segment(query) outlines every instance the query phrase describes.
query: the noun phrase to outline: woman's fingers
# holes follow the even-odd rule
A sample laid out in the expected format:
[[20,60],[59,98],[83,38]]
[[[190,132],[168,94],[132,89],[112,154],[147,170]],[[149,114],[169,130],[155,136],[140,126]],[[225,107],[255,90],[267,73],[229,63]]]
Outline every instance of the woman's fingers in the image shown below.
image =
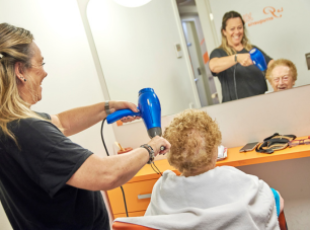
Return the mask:
[[[148,144],[149,145],[153,148],[156,157],[157,154],[165,154],[170,151],[171,144],[165,139],[162,137],[156,136],[150,140]],[[161,147],[164,147],[164,150],[161,150]]]
[[121,121],[125,123],[133,121],[142,118],[139,116],[134,116],[136,117],[132,116],[128,116],[121,119]]
[[125,109],[129,109],[133,111],[134,112],[138,112],[137,106],[133,103],[126,101],[110,101],[110,108],[114,108],[116,110]]
[[246,53],[244,54],[238,54],[238,62],[243,66],[248,66],[253,65],[253,63],[251,59],[250,54]]

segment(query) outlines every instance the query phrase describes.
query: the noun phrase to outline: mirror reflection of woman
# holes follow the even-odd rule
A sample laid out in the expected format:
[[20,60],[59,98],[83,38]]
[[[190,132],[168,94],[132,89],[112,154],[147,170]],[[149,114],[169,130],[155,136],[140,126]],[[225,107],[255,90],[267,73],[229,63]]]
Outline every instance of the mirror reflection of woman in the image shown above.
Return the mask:
[[263,72],[260,71],[253,63],[248,52],[254,47],[260,50],[264,56],[268,67],[273,61],[272,59],[256,46],[251,45],[246,35],[246,31],[245,24],[240,14],[234,11],[231,11],[224,14],[222,22],[221,32],[222,36],[222,44],[211,52],[209,66],[213,76],[217,76],[221,84],[222,92],[222,102],[225,102],[247,97],[263,94],[267,91],[267,86],[265,77]]

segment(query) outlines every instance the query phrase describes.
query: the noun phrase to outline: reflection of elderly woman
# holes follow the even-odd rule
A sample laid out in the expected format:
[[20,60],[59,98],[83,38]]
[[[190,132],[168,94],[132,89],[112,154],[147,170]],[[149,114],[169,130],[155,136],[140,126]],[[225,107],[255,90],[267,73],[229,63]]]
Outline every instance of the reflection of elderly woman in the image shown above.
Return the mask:
[[187,110],[176,117],[165,131],[164,136],[171,144],[171,149],[167,156],[169,163],[182,173],[180,177],[170,170],[164,172],[162,177],[157,181],[153,188],[151,200],[144,217],[133,219],[117,219],[125,222],[134,223],[158,229],[229,229],[233,230],[240,229],[279,229],[278,227],[276,207],[273,193],[267,184],[263,181],[254,176],[246,174],[236,168],[228,166],[215,167],[217,156],[218,146],[221,141],[221,134],[217,125],[205,112],[197,110]]
[[[252,96],[260,94],[264,94],[267,90],[267,85],[263,74],[252,62],[248,51],[254,47],[250,43],[245,32],[245,24],[240,14],[234,11],[226,12],[223,17],[221,30],[222,36],[222,43],[219,48],[213,50],[210,56],[210,60],[209,65],[213,75],[218,77],[222,88],[223,102],[225,102],[233,100]],[[267,64],[271,63],[271,58],[262,52],[266,60]]]
[[273,89],[275,92],[283,90],[290,89],[295,85],[295,81],[297,80],[297,70],[294,64],[290,60],[284,59],[279,59],[275,61],[268,67],[266,74],[266,77],[271,85]]
[[[0,150],[0,199],[9,220],[14,229],[105,229],[110,229],[108,215],[101,194],[99,190],[109,190],[127,182],[152,158],[152,152],[145,148],[139,148],[120,156],[100,157],[72,142],[66,137],[80,132],[102,120],[107,116],[108,106],[112,112],[124,108],[135,110],[136,106],[132,103],[119,101],[103,102],[93,105],[74,109],[52,116],[45,113],[37,113],[31,110],[31,106],[41,100],[42,94],[41,83],[47,75],[43,67],[44,64],[40,49],[33,40],[32,34],[27,30],[4,23],[0,25]],[[149,143],[157,156],[162,145],[169,149],[169,143],[162,138],[155,137]]]

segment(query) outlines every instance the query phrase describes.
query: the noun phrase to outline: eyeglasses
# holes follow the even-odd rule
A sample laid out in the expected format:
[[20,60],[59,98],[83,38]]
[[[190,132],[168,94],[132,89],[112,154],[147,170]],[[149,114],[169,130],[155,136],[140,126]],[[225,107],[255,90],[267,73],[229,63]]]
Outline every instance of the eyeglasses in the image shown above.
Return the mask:
[[310,136],[308,136],[308,139],[296,140],[291,141],[289,142],[289,146],[292,147],[299,145],[310,144]]
[[275,82],[279,82],[280,80],[281,78],[283,82],[285,82],[289,81],[289,79],[293,78],[291,76],[282,76],[284,77],[279,77],[271,79]]

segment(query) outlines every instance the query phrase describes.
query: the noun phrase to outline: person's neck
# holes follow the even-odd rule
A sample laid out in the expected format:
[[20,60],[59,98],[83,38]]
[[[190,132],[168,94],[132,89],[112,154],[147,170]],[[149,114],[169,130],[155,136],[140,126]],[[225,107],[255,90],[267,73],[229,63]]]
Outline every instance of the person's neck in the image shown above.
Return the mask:
[[19,95],[21,98],[21,99],[25,101],[28,105],[27,107],[30,109],[31,105],[35,104],[33,103],[32,102],[32,98],[30,94],[26,92],[28,91],[27,90],[26,87],[22,86],[18,86]]
[[207,165],[204,167],[198,169],[194,171],[183,171],[181,175],[187,177],[192,176],[196,176],[200,174],[204,173],[210,170],[215,168],[215,164],[213,163],[208,165]]
[[243,47],[242,43],[241,43],[237,45],[229,44],[229,46],[231,46],[234,50],[239,51],[243,50],[244,47]]

